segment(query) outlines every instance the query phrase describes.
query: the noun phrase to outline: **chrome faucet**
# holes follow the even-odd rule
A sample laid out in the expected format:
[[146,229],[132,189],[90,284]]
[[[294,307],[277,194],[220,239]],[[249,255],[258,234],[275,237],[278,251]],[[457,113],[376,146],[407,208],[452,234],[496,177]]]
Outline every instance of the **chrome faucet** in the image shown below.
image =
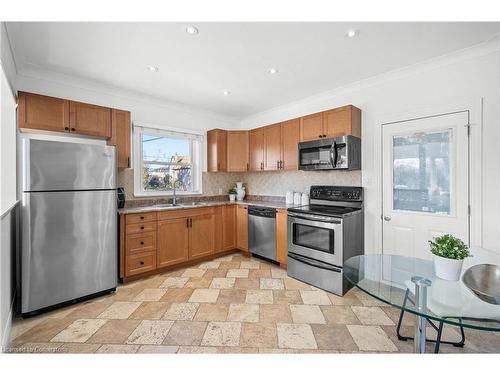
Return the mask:
[[174,180],[173,185],[173,198],[172,203],[175,207],[176,203],[176,187],[175,187],[177,180]]

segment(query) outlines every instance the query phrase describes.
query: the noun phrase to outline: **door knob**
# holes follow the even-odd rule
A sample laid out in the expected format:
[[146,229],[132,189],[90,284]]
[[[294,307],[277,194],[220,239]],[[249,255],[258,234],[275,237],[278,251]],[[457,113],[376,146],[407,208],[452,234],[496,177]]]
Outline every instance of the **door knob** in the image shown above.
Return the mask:
[[382,218],[386,221],[391,221],[391,217],[389,216],[385,216]]

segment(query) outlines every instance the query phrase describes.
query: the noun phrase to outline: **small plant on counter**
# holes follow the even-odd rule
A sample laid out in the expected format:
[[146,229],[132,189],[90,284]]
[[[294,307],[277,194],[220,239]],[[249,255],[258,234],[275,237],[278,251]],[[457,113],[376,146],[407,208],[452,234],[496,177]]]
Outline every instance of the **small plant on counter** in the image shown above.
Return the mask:
[[237,193],[236,189],[234,187],[230,189],[229,188],[228,194],[231,195],[236,195]]
[[461,240],[449,234],[447,234],[442,236],[434,238],[434,241],[429,241],[430,245],[430,250],[434,255],[448,259],[461,260],[471,256],[468,246]]

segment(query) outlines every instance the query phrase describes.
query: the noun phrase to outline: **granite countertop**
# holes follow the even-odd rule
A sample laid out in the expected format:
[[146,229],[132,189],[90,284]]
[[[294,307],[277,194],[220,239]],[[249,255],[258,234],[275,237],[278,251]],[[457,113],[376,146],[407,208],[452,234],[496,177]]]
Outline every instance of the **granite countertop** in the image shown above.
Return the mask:
[[190,206],[189,203],[178,205],[180,206],[166,207],[161,205],[155,205],[132,207],[118,209],[118,214],[127,214],[148,212],[157,211],[167,211],[183,209],[201,208],[232,204],[252,205],[255,206],[277,208],[287,208],[298,207],[302,205],[286,204],[285,202],[275,201],[243,200],[245,201],[237,201],[233,202],[229,201],[204,201],[201,204]]

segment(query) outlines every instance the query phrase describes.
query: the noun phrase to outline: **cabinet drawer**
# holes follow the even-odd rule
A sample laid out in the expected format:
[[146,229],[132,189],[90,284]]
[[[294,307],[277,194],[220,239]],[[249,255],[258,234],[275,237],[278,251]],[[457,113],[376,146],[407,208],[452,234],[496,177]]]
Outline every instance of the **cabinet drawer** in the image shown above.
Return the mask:
[[167,210],[158,212],[158,220],[166,220],[187,217],[193,217],[198,215],[215,214],[214,207],[205,207],[203,208],[193,208],[185,209]]
[[126,224],[134,224],[138,223],[156,221],[157,216],[157,212],[144,212],[146,213],[134,214],[127,214],[126,217]]
[[142,234],[134,234],[126,236],[126,248],[127,254],[131,254],[139,252],[152,251],[156,251],[156,232],[149,232]]
[[138,234],[147,232],[156,231],[156,227],[157,225],[156,221],[152,222],[147,222],[135,224],[131,224],[126,226],[126,233],[127,235]]
[[154,270],[156,267],[156,252],[150,252],[146,253],[142,253],[134,254],[126,256],[126,275],[127,277],[143,273]]

